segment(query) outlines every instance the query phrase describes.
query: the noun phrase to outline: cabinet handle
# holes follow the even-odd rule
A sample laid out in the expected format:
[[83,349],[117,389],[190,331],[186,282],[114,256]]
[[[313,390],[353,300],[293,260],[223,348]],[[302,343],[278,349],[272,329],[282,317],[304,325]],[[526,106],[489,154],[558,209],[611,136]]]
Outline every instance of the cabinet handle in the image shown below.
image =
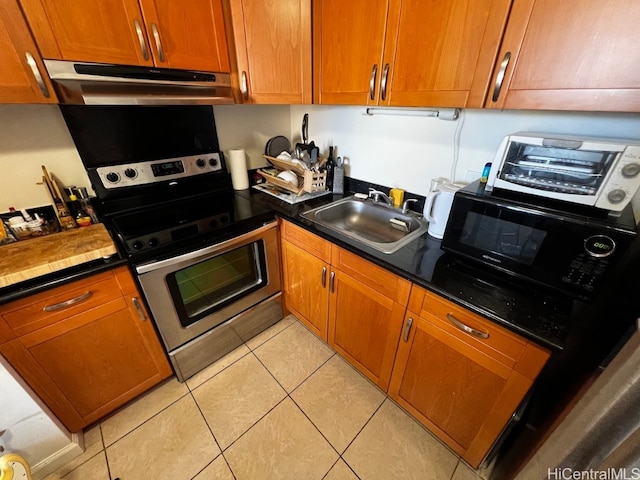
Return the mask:
[[325,267],[324,266],[322,270],[321,283],[323,288],[327,287],[326,286],[326,278],[327,268]]
[[149,60],[149,53],[146,42],[144,37],[144,33],[138,20],[135,19],[133,20],[135,29],[139,42],[141,50],[144,60]]
[[241,84],[240,86],[242,95],[245,100],[248,100],[249,97],[247,76],[246,71],[242,71],[241,76]]
[[330,279],[329,288],[331,293],[334,293],[335,274],[336,273],[332,271],[330,275]]
[[390,65],[387,63],[384,68],[382,76],[381,85],[381,99],[384,100],[386,99],[387,87],[389,68]]
[[134,306],[141,321],[145,321],[147,317],[146,316],[139,301],[136,297],[132,297],[132,302]]
[[465,332],[480,338],[485,339],[489,339],[489,334],[485,332],[480,331],[468,326],[461,322],[457,319],[451,314],[447,312],[447,319],[455,326],[459,329]]
[[413,318],[409,317],[407,320],[404,330],[403,335],[403,340],[406,344],[408,342],[410,330],[413,323]]
[[511,52],[506,52],[502,61],[498,72],[496,77],[496,81],[492,98],[492,102],[497,102],[500,94],[502,85],[504,80],[505,73],[511,58]]
[[48,89],[39,70],[35,59],[31,53],[27,52],[26,51],[25,55],[27,63],[30,68],[35,79],[44,97],[49,98],[50,94]]
[[157,25],[154,23],[152,23],[151,26],[152,31],[154,40],[156,45],[156,49],[158,54],[158,58],[160,62],[164,62],[165,58],[159,33]]
[[375,96],[375,84],[377,76],[378,65],[374,64],[370,78],[370,82],[369,89],[370,100],[374,100]]
[[63,302],[52,305],[48,305],[43,308],[43,311],[49,312],[56,311],[66,308],[81,302],[89,298],[93,295],[93,291],[88,291],[76,297]]

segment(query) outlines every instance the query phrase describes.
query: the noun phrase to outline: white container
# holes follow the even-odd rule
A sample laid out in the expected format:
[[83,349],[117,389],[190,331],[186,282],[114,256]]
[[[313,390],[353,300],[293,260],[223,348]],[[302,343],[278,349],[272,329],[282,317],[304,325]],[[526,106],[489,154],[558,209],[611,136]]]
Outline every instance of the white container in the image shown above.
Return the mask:
[[437,190],[430,192],[426,198],[424,210],[424,217],[429,223],[428,234],[437,239],[442,239],[444,234],[445,229],[453,201],[455,192],[462,186],[448,183],[438,185]]

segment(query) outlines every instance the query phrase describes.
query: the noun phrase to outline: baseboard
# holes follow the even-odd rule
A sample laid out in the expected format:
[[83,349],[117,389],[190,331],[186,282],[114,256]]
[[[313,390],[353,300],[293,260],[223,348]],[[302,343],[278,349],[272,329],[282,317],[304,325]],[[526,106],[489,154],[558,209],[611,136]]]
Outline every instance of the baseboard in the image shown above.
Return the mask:
[[71,434],[71,442],[65,447],[39,462],[31,467],[32,476],[34,480],[40,480],[57,470],[84,452],[84,438],[82,432]]

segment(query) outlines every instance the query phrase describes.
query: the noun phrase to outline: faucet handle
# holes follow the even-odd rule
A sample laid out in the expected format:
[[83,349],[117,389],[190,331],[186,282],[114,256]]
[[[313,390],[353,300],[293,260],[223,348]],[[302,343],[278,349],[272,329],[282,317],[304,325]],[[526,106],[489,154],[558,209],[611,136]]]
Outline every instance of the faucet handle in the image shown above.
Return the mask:
[[407,213],[410,211],[409,206],[410,203],[413,202],[418,202],[418,200],[416,199],[408,199],[404,201],[402,208],[402,213]]

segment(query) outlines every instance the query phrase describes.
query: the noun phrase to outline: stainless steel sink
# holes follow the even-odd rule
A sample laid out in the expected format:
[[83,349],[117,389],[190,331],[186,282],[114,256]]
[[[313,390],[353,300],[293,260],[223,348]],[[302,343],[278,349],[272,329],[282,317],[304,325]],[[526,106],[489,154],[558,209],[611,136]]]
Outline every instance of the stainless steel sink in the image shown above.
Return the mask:
[[349,197],[324,206],[302,213],[303,217],[315,223],[356,240],[372,248],[388,254],[396,251],[427,231],[428,223],[419,215],[412,213],[403,213],[398,209],[374,202],[368,199],[363,200],[353,197]]

